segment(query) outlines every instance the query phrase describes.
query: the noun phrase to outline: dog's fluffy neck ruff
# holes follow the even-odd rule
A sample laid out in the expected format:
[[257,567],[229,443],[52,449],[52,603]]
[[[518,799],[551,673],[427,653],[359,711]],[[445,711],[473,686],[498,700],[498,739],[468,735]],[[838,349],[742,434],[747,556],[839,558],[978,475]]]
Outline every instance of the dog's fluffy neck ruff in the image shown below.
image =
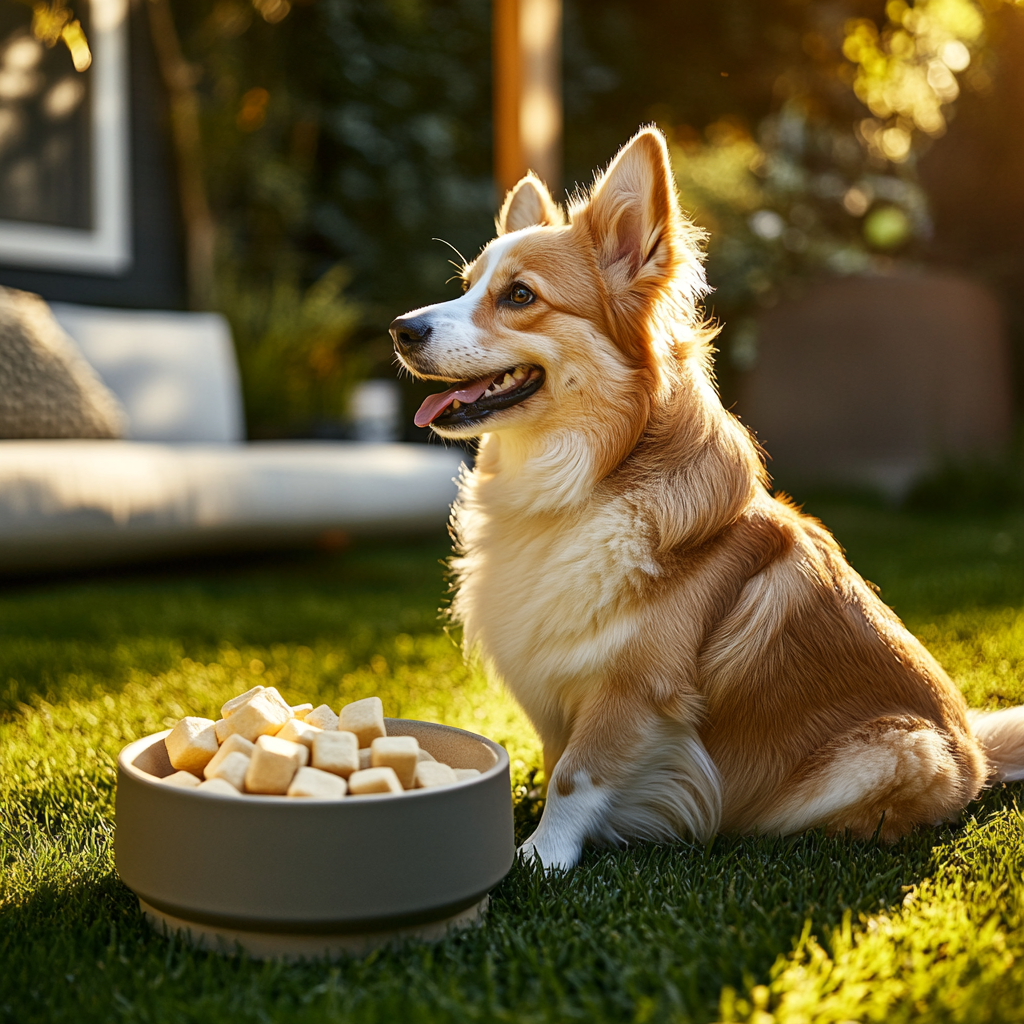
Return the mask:
[[[474,468],[462,479],[460,502],[472,501],[475,513],[494,519],[540,516],[575,521],[608,499],[609,493],[649,494],[653,514],[661,510],[658,493],[665,481],[647,479],[640,460],[660,451],[674,459],[672,483],[691,492],[684,502],[689,512],[689,526],[678,521],[678,495],[673,502],[674,523],[659,520],[657,547],[661,550],[689,542],[700,543],[733,521],[756,487],[764,486],[764,469],[752,438],[722,406],[707,370],[707,343],[702,336],[686,345],[674,345],[657,368],[657,383],[652,388],[650,367],[623,369],[615,376],[607,375],[602,418],[587,418],[559,432],[506,431],[482,435]],[[707,465],[707,441],[718,434],[738,459],[733,466]]]

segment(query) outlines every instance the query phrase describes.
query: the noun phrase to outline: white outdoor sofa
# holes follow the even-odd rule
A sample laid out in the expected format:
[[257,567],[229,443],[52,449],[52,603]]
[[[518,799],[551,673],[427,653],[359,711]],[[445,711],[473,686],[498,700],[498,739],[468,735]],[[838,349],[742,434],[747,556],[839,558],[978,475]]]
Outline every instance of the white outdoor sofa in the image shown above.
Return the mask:
[[447,518],[463,453],[438,446],[341,442],[245,442],[239,378],[227,323],[216,314],[118,311],[53,303],[54,314],[129,413],[127,440],[0,440],[0,572],[8,573],[168,557],[177,554],[341,543],[347,536],[442,531]]

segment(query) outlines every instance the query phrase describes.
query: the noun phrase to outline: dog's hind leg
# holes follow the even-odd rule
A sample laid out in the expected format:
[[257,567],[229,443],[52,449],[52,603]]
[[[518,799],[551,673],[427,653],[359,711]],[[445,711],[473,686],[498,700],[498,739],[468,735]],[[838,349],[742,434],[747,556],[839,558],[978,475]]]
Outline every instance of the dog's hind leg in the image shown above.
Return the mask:
[[861,725],[825,745],[803,761],[756,816],[751,831],[788,834],[823,825],[830,833],[850,832],[855,838],[867,838],[878,832],[881,839],[891,842],[919,824],[936,824],[954,817],[977,795],[985,781],[986,764],[977,743],[967,734],[952,734],[919,717],[907,714],[882,717]]
[[585,840],[618,845],[632,838],[666,840],[690,836],[708,837],[717,829],[721,800],[718,774],[694,729],[643,705],[605,695],[592,701],[576,719],[568,744],[549,775],[546,802],[540,825],[519,851],[524,858],[536,856],[546,867],[569,867],[578,862]]

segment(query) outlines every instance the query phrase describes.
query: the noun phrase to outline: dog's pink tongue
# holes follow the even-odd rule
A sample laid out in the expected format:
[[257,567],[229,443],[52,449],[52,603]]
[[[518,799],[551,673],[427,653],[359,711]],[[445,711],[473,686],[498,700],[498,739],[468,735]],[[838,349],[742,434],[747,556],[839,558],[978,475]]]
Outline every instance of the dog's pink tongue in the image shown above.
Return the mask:
[[451,402],[457,400],[467,404],[477,401],[493,380],[490,376],[473,382],[463,382],[445,392],[429,396],[425,399],[414,417],[414,421],[417,426],[424,427],[428,425],[441,415]]

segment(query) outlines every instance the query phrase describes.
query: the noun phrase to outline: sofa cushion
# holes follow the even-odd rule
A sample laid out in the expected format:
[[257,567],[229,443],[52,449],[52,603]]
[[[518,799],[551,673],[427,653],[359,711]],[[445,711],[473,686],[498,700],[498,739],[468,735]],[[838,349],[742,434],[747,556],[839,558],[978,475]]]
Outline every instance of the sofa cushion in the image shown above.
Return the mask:
[[0,438],[117,438],[123,436],[126,420],[122,407],[56,320],[44,300],[30,293],[0,286]]
[[129,420],[127,436],[140,441],[232,443],[244,440],[245,430],[239,377],[230,330],[223,316],[212,313],[122,310],[53,303],[53,313],[126,408]]
[[365,444],[342,442],[271,442],[242,445],[168,445],[121,441],[7,441],[0,444],[0,573],[129,561],[203,551],[254,550],[337,541],[344,536],[432,531],[441,537],[455,493],[462,451],[416,444]]

